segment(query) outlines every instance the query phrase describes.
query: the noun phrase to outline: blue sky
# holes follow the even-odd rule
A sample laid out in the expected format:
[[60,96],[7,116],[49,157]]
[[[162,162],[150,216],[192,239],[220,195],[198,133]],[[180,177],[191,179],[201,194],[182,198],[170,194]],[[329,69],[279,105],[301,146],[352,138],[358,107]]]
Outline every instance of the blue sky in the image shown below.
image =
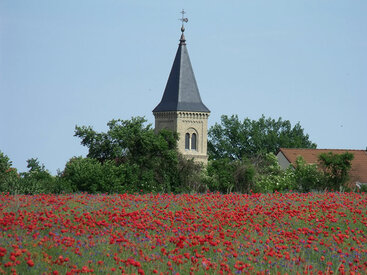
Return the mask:
[[219,122],[222,114],[238,114],[240,118],[258,119],[262,115],[290,120],[294,124],[299,122],[319,148],[366,149],[367,143],[367,0],[277,0],[204,1],[72,0],[55,1],[45,0],[0,0],[0,150],[9,156],[17,170],[26,171],[26,159],[36,157],[54,174],[73,156],[86,155],[87,151],[73,135],[75,125],[89,125],[100,131],[108,130],[106,124],[111,119],[129,119],[133,116],[144,116],[154,125],[152,110],[161,99],[177,48],[180,35],[180,12],[183,7],[189,20],[185,33],[188,49],[203,102],[212,110],[208,125]]

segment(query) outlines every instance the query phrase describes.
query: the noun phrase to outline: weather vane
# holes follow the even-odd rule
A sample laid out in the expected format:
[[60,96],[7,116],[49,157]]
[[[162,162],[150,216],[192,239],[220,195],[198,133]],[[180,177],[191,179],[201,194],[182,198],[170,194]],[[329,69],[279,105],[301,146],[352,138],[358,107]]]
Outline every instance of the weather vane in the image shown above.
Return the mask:
[[187,23],[188,22],[188,18],[185,18],[184,16],[186,12],[185,12],[183,8],[182,11],[180,13],[182,14],[182,18],[178,20],[182,21],[182,29],[181,27],[183,33],[184,30],[184,23]]

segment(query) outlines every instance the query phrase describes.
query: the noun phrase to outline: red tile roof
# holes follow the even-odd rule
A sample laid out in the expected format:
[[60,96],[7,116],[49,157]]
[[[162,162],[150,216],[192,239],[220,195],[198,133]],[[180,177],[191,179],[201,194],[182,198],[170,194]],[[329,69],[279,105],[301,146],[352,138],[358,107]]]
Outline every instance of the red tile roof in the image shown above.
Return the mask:
[[322,153],[326,153],[331,152],[334,154],[341,154],[347,152],[354,154],[354,158],[352,161],[352,167],[350,171],[350,182],[356,182],[358,181],[363,183],[367,183],[367,152],[364,150],[358,150],[336,149],[297,149],[281,148],[280,150],[290,163],[295,164],[296,160],[298,156],[302,156],[307,163],[311,164],[318,163],[318,156]]

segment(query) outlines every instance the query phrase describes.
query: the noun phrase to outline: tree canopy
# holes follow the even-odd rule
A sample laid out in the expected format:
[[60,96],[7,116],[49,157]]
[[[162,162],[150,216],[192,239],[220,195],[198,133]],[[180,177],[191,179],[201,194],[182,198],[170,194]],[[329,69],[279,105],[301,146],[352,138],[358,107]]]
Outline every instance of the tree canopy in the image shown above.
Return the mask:
[[320,165],[324,173],[327,177],[327,187],[331,189],[339,191],[347,188],[346,185],[349,179],[349,172],[352,166],[352,160],[354,159],[354,155],[348,152],[340,154],[334,154],[331,152],[327,153],[323,153],[319,155],[319,159]]
[[[91,160],[74,159],[67,164],[64,175],[73,178],[71,181],[75,181],[75,179],[85,179],[85,174],[78,170],[79,164],[84,166],[102,172],[96,174],[95,188],[87,191],[97,192],[102,189],[107,191],[112,190],[119,190],[165,192],[178,192],[187,189],[191,184],[195,184],[196,178],[193,174],[198,173],[199,169],[187,169],[187,167],[195,167],[194,163],[189,164],[188,160],[181,158],[177,150],[178,133],[164,129],[155,134],[150,124],[146,125],[146,120],[142,117],[134,117],[130,120],[113,120],[108,123],[108,132],[96,132],[91,127],[81,126],[83,127],[76,126],[75,132],[75,136],[81,138],[81,144],[89,148],[88,158],[97,160],[104,166],[101,166]],[[119,170],[115,171],[121,174],[116,176],[116,182],[119,181],[120,187],[112,186],[106,186],[103,174],[104,170],[112,171],[111,168],[106,169],[106,167],[111,165],[111,161],[115,161],[115,165],[119,166]],[[188,175],[183,176],[181,171],[185,171]],[[88,181],[94,181],[89,176]],[[82,186],[84,189],[90,187]]]
[[244,157],[251,158],[261,154],[272,153],[276,154],[280,147],[287,148],[316,148],[316,144],[309,140],[309,135],[305,133],[299,122],[292,127],[289,120],[267,118],[263,115],[259,120],[253,120],[246,118],[241,122],[236,114],[229,117],[223,114],[220,125],[217,123],[209,129],[208,136],[208,153],[210,159],[216,159],[227,158],[233,160],[239,160]]
[[88,157],[97,159],[102,162],[106,160],[115,160],[124,161],[124,159],[135,158],[139,156],[149,154],[149,152],[154,151],[154,153],[167,149],[175,149],[177,137],[174,133],[169,134],[165,133],[155,136],[150,124],[145,125],[146,121],[143,117],[134,117],[130,120],[112,120],[107,123],[108,131],[99,133],[93,130],[93,128],[89,126],[75,127],[75,134],[73,135],[82,139],[81,144],[89,148]]
[[312,143],[298,122],[294,127],[288,120],[266,118],[263,116],[258,120],[245,119],[241,122],[237,115],[222,116],[221,123],[216,123],[209,131],[208,151],[210,158],[207,166],[203,169],[202,165],[186,158],[177,151],[178,133],[167,130],[155,132],[151,125],[142,117],[134,117],[129,120],[112,120],[107,123],[108,128],[107,132],[98,132],[89,126],[75,126],[75,136],[81,139],[81,144],[89,149],[87,157],[73,157],[67,162],[63,171],[59,171],[57,176],[52,176],[46,168],[35,158],[27,159],[27,172],[18,173],[7,155],[0,151],[0,193],[23,194],[84,192],[93,193],[130,193],[141,192],[168,193],[219,191],[223,193],[234,192],[248,193],[253,192],[270,192],[291,190],[305,192],[328,189],[339,190],[348,190],[349,173],[354,155],[349,153],[339,154],[328,153],[319,155],[319,164],[307,164],[303,158],[298,158],[295,165],[285,170],[281,169],[275,154],[280,147],[305,148],[315,148],[316,144]]
[[0,153],[0,193],[2,192],[6,192],[14,188],[18,180],[18,174],[16,169],[12,167],[12,163],[7,155],[5,155],[1,150]]

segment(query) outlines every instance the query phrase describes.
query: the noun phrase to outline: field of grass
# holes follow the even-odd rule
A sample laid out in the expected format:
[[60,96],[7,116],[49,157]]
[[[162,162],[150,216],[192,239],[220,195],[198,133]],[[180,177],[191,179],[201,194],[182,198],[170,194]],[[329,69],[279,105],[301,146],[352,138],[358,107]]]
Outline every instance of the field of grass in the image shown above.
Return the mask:
[[223,195],[214,193],[198,194],[91,195],[87,194],[57,195],[0,195],[0,274],[76,274],[80,273],[99,274],[191,274],[286,274],[367,274],[367,197],[366,193],[319,193],[255,194],[249,195],[233,194]]

